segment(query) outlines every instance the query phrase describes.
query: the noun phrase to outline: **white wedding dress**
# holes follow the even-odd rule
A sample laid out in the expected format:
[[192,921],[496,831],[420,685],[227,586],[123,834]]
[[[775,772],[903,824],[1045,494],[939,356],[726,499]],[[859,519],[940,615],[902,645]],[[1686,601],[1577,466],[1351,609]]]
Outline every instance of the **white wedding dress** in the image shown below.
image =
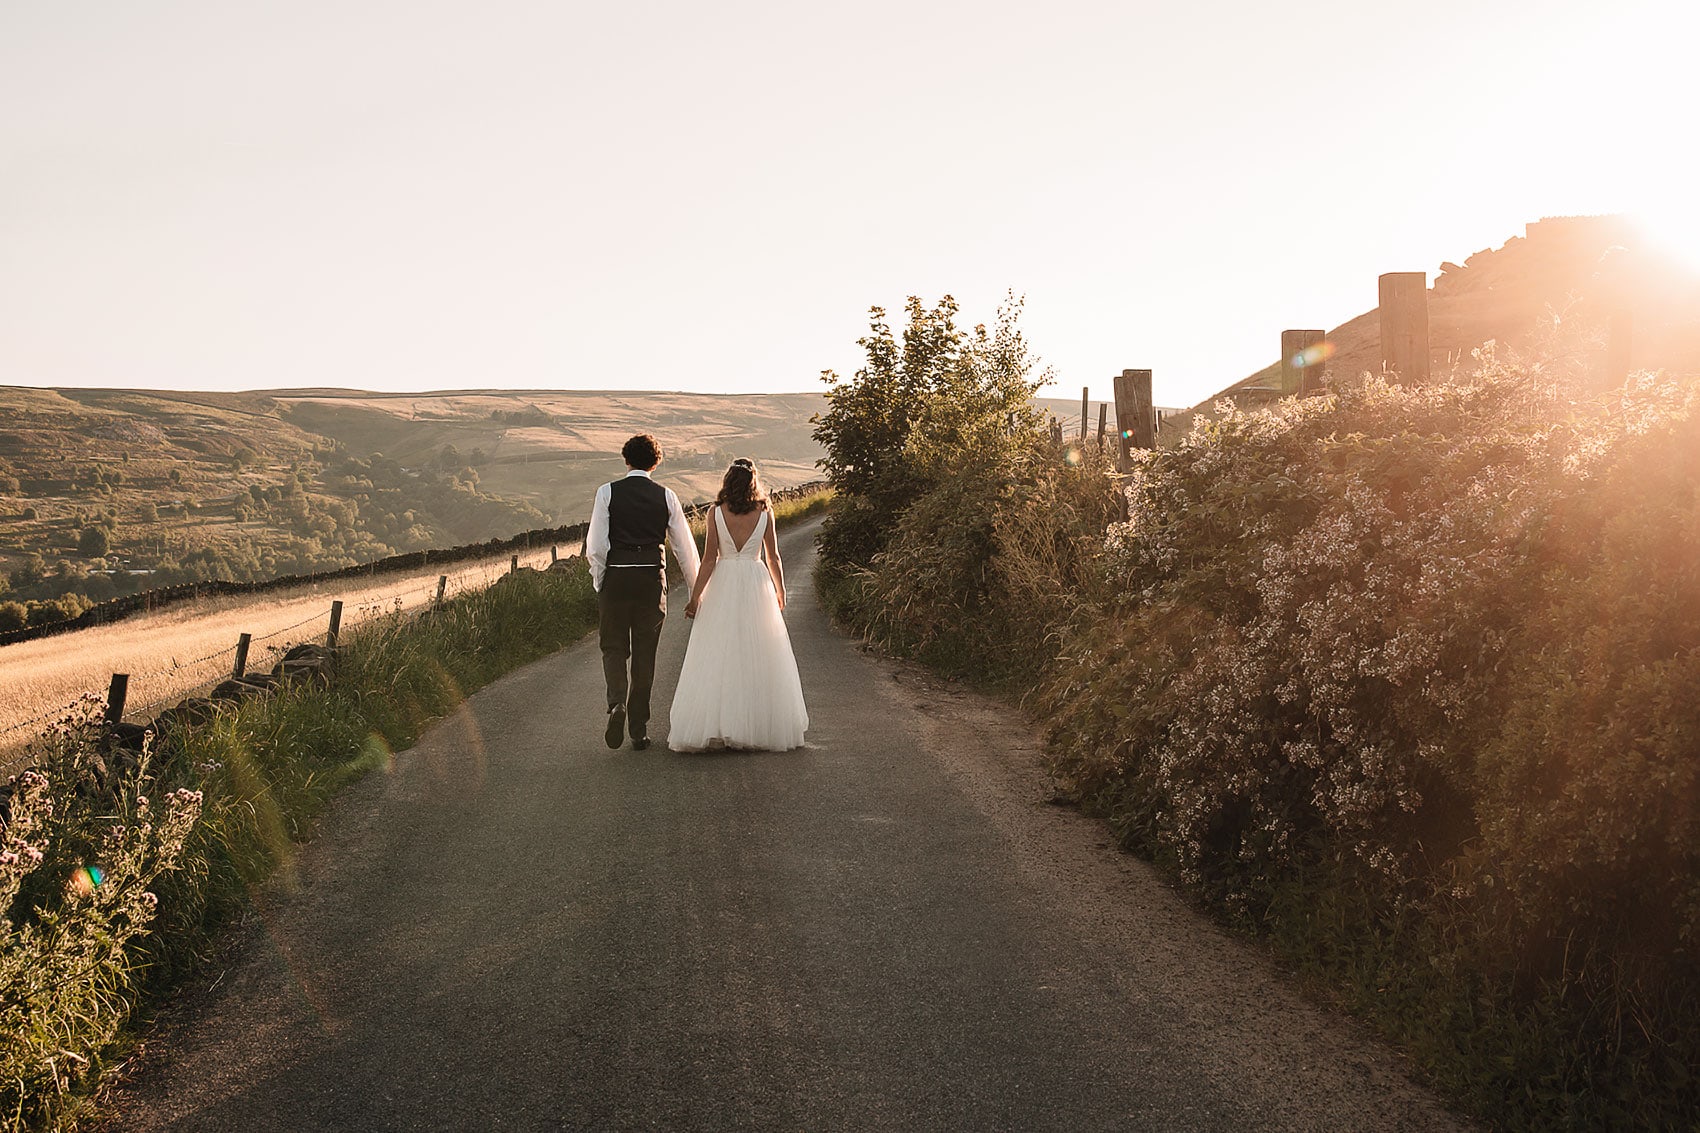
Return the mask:
[[794,654],[762,551],[770,513],[765,509],[742,548],[735,546],[718,506],[710,519],[717,527],[720,554],[698,606],[670,714],[668,745],[675,751],[704,751],[724,748],[784,751],[803,745],[808,718]]

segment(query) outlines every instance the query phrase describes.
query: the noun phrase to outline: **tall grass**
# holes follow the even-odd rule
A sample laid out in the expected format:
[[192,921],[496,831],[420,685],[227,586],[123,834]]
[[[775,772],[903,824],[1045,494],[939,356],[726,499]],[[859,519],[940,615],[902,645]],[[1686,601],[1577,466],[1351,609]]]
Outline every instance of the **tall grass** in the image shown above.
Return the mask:
[[0,1122],[13,1129],[43,1128],[77,1116],[137,1007],[164,993],[205,958],[220,929],[247,902],[250,889],[285,867],[327,802],[340,788],[410,745],[430,722],[500,675],[580,638],[596,621],[595,597],[585,568],[559,572],[518,572],[483,590],[457,595],[421,618],[395,613],[371,618],[346,640],[329,686],[297,681],[268,697],[241,701],[131,767],[101,744],[93,709],[36,743],[39,772],[16,782],[0,858],[0,1019],[8,1028],[0,1049]]

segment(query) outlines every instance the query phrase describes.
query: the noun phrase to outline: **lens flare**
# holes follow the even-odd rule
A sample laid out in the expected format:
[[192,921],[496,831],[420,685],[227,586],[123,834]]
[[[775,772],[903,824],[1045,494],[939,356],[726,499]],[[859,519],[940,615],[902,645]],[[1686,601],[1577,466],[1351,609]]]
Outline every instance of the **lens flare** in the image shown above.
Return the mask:
[[1336,348],[1332,342],[1325,340],[1306,347],[1295,354],[1290,362],[1295,369],[1302,369],[1320,365],[1327,361],[1335,352]]
[[375,731],[370,733],[362,745],[360,762],[367,766],[381,769],[387,772],[393,772],[395,764],[394,752],[387,740]]
[[1082,451],[1078,446],[1072,445],[1067,448],[1065,455],[1065,459],[1069,465],[1077,466],[1081,464],[1084,458]]
[[77,869],[73,874],[71,880],[71,887],[77,895],[85,897],[91,895],[102,883],[104,879],[103,870],[97,866],[85,866]]

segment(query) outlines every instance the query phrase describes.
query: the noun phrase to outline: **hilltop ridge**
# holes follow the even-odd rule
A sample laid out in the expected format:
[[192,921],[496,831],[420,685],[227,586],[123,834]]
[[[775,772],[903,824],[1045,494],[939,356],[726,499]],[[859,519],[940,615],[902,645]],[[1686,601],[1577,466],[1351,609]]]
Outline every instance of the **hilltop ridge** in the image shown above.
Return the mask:
[[810,417],[823,402],[820,394],[756,395],[540,390],[477,390],[389,393],[323,387],[227,392],[15,387],[0,386],[0,629],[77,615],[86,604],[153,586],[216,579],[242,581],[341,568],[404,552],[476,542],[583,519],[596,485],[622,469],[618,448],[632,432],[652,430],[664,439],[666,480],[687,502],[712,496],[733,456],[753,456],[772,487],[790,487],[816,478]]

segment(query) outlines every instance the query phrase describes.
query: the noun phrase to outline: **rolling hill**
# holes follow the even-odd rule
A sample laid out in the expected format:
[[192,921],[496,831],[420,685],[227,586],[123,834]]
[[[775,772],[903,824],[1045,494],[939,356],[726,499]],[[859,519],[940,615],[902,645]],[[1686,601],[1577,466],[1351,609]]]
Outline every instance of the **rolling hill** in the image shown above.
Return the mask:
[[618,448],[633,431],[653,431],[667,448],[664,475],[686,501],[710,497],[732,456],[754,457],[775,488],[811,481],[818,452],[808,419],[823,402],[819,394],[747,396],[577,391],[453,391],[389,395],[356,390],[310,389],[224,393],[0,387],[0,627],[73,615],[81,604],[159,584],[214,578],[248,579],[335,569],[398,552],[469,543],[583,518],[597,484],[622,470]]

